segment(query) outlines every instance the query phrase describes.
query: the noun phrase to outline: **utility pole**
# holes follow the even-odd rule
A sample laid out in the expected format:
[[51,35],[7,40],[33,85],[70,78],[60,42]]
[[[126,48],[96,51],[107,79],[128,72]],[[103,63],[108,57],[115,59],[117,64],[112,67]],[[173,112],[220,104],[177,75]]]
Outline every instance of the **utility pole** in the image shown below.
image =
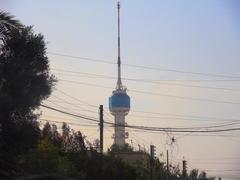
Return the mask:
[[99,118],[100,124],[99,122],[100,130],[100,162],[101,166],[99,167],[100,169],[100,180],[101,180],[105,179],[103,177],[103,127],[104,123],[103,118],[103,105],[100,105],[99,110]]
[[151,157],[150,162],[150,180],[153,180],[153,171],[154,161],[156,149],[154,148],[157,148],[153,145],[150,145],[150,159]]
[[168,180],[169,174],[169,160],[168,149],[167,151],[167,180]]
[[99,116],[100,124],[99,122],[100,130],[100,152],[102,155],[103,151],[103,128],[104,124],[103,115],[103,105],[100,105],[99,110]]
[[185,160],[182,161],[183,165],[182,175],[184,179],[185,180],[187,177],[187,161]]

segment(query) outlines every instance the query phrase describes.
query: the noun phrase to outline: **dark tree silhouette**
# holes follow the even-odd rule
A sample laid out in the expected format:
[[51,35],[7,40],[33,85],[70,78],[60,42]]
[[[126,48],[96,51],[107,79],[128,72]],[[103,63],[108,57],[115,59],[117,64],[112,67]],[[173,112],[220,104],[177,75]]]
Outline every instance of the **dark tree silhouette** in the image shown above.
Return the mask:
[[22,27],[22,25],[19,21],[14,18],[15,17],[6,12],[2,11],[0,11],[0,22],[1,30],[3,30],[3,27],[5,31],[6,29],[9,30],[14,29],[12,28],[18,29]]
[[23,27],[21,23],[17,20],[16,21],[15,17],[6,12],[2,11],[0,11],[0,45],[1,49],[0,49],[1,51],[2,47],[5,43],[5,39],[8,35],[11,30],[13,29],[17,30],[22,28]]
[[[54,76],[49,73],[49,62],[46,53],[45,43],[42,35],[38,34],[39,35],[34,34],[32,27],[23,27],[25,28],[17,29],[13,28],[8,33],[8,35],[5,39],[6,42],[0,56],[0,156],[6,157],[10,161],[15,159],[18,154],[25,152],[32,148],[38,141],[40,134],[38,123],[36,122],[37,116],[33,111],[38,108],[42,100],[46,99],[50,94],[55,81]],[[1,162],[0,167],[1,169]]]

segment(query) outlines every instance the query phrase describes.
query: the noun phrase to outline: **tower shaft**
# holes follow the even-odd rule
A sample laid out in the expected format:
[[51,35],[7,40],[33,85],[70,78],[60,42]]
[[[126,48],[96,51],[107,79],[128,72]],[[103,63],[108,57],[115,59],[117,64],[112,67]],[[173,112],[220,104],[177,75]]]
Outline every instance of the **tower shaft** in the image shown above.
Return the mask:
[[118,14],[118,62],[117,60],[118,68],[118,76],[117,85],[116,89],[119,90],[123,89],[122,88],[121,75],[121,58],[120,43],[120,4],[119,0],[117,4]]
[[125,136],[126,138],[125,131],[125,117],[126,113],[122,112],[118,112],[116,113],[115,114],[115,128],[114,143],[120,146],[123,146],[125,143]]

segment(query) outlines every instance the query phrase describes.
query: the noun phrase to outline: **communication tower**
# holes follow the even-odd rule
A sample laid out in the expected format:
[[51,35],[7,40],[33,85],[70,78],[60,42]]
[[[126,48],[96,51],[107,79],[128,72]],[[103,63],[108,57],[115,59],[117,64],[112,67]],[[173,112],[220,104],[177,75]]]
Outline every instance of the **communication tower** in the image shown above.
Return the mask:
[[115,125],[114,144],[115,144],[119,146],[123,146],[125,143],[125,139],[127,135],[125,132],[125,117],[128,113],[130,109],[130,98],[127,94],[126,90],[128,89],[122,85],[121,76],[121,65],[120,46],[120,3],[119,0],[117,4],[118,14],[118,57],[117,61],[118,69],[118,75],[117,84],[115,89],[112,93],[112,95],[109,99],[109,109],[112,115],[114,116],[115,120]]

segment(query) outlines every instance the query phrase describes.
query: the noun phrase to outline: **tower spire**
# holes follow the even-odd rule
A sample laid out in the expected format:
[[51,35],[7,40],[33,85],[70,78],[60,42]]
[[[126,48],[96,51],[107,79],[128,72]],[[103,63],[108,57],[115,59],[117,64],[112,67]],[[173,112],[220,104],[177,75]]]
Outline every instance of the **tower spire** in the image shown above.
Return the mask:
[[120,1],[118,0],[117,4],[118,14],[118,62],[117,60],[118,68],[118,76],[117,85],[116,89],[119,90],[123,89],[121,79],[121,61],[120,46]]

